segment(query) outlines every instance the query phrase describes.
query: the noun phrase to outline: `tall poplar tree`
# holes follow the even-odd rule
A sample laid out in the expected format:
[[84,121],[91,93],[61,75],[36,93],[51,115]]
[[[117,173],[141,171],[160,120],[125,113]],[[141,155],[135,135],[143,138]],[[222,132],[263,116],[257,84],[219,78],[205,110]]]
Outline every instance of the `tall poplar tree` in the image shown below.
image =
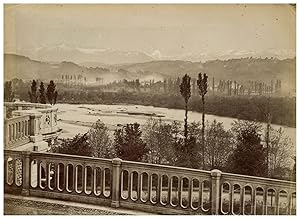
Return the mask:
[[191,78],[186,74],[185,75],[182,79],[182,81],[180,85],[180,92],[183,98],[184,98],[185,104],[185,118],[184,122],[185,122],[184,126],[184,130],[185,144],[186,146],[188,135],[188,103],[189,99],[191,96],[191,86],[190,82]]
[[205,135],[204,137],[205,129],[205,95],[207,94],[208,88],[208,76],[204,73],[202,78],[202,74],[200,73],[199,72],[198,77],[197,84],[200,97],[201,95],[202,107],[202,164],[204,169],[205,167],[205,161],[204,157],[205,149]]

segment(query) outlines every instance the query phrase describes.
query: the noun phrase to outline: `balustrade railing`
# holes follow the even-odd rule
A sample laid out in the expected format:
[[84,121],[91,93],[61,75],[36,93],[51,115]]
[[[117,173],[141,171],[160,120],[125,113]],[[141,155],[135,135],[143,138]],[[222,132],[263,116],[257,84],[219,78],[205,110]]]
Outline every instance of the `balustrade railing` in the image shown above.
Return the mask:
[[59,130],[57,123],[57,113],[58,109],[47,105],[42,104],[30,103],[4,103],[5,112],[7,109],[11,109],[11,116],[4,119],[5,133],[5,148],[11,148],[19,146],[27,143],[31,141],[36,142],[34,141],[46,140],[53,137]]
[[20,116],[12,118],[8,120],[5,120],[4,125],[4,136],[6,148],[10,148],[10,147],[19,145],[27,143],[30,141],[30,137],[29,139],[31,133],[30,128],[30,116],[26,115],[24,116]]
[[156,213],[171,214],[266,214],[296,214],[296,183],[287,181],[225,173],[217,170],[205,171],[186,168],[168,166],[126,161],[118,159],[107,159],[93,158],[69,155],[5,150],[4,155],[4,168],[5,192],[33,196],[58,199],[113,206],[137,209]]

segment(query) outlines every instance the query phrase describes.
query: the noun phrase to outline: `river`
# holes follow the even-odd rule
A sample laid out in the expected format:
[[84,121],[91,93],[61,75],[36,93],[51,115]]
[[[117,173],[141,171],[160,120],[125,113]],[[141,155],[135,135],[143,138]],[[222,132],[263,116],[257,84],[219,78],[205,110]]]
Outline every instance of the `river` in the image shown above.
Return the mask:
[[[78,133],[85,133],[98,118],[102,120],[107,125],[110,130],[115,130],[119,125],[136,122],[142,125],[151,117],[156,118],[160,118],[165,121],[168,122],[176,121],[183,122],[184,118],[184,110],[178,109],[171,109],[158,107],[138,105],[108,105],[100,104],[96,105],[88,104],[57,104],[58,112],[59,125],[63,130],[61,137],[72,137]],[[223,123],[225,129],[230,129],[234,120],[234,118],[211,115],[207,114],[205,119],[211,122],[215,120]],[[281,127],[286,135],[289,137],[294,145],[296,140],[296,129],[294,128],[272,124],[272,127],[277,129]],[[189,111],[188,118],[189,123],[201,121],[202,114],[198,112]],[[267,124],[261,124],[264,126]]]

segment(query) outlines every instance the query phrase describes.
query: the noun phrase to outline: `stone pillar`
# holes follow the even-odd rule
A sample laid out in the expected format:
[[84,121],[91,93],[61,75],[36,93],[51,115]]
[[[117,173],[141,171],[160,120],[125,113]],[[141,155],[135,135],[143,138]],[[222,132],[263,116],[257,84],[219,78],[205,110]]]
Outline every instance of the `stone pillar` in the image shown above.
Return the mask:
[[41,114],[33,114],[35,115],[30,115],[30,133],[29,131],[31,141],[34,142],[40,141],[42,138],[40,131],[40,120],[42,116]]
[[120,205],[120,182],[121,168],[122,160],[118,158],[114,158],[112,161],[112,198],[111,207],[113,207],[118,208]]
[[30,188],[30,155],[30,151],[22,151],[23,162],[22,177],[22,189],[21,194],[24,196],[29,196],[30,194],[29,190]]
[[215,169],[211,171],[211,214],[213,215],[217,215],[219,214],[220,204],[220,180],[222,172],[219,170]]

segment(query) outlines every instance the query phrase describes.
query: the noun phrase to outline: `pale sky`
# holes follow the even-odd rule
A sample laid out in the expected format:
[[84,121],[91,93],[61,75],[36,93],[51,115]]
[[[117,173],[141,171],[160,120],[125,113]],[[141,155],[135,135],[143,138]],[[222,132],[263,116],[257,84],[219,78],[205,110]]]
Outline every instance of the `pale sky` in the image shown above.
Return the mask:
[[154,56],[177,57],[184,55],[204,53],[215,54],[251,51],[280,51],[295,55],[296,21],[295,9],[288,5],[9,5],[4,6],[5,38],[4,48],[6,53],[12,53],[45,47],[50,47],[62,44],[76,48],[107,48],[124,51],[140,51]]

